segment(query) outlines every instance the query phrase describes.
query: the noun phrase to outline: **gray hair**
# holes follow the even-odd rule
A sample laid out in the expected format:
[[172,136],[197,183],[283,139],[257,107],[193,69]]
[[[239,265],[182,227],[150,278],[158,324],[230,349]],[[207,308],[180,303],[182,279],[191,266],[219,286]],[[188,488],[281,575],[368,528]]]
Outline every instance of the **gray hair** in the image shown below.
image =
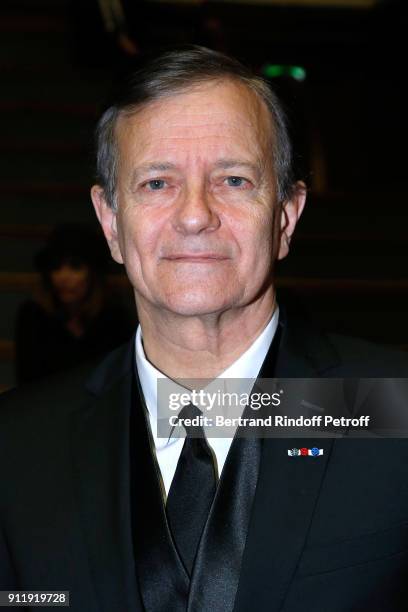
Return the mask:
[[218,52],[203,47],[193,46],[186,49],[167,52],[155,57],[129,76],[122,84],[122,89],[116,93],[114,101],[101,116],[96,128],[97,156],[97,180],[104,190],[107,203],[112,209],[117,210],[116,180],[117,175],[118,155],[115,131],[119,117],[132,114],[156,100],[184,92],[201,83],[226,78],[241,82],[254,92],[266,105],[272,121],[274,136],[272,148],[274,169],[277,183],[277,195],[279,202],[284,202],[293,194],[294,180],[292,149],[287,127],[286,117],[280,102],[266,81],[256,75],[249,69],[236,60]]

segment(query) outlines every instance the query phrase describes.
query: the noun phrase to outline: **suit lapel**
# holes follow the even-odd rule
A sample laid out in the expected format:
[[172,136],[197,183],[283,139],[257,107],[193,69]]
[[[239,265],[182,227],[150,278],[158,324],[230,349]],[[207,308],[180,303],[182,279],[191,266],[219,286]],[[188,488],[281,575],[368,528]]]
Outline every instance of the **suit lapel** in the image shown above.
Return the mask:
[[73,414],[72,434],[73,463],[77,485],[76,494],[96,597],[102,612],[128,612],[142,609],[136,586],[131,527],[129,480],[129,421],[132,375],[132,356],[133,340],[125,349],[121,349],[108,359],[96,372],[88,384],[90,394],[88,404]]
[[315,446],[315,441],[303,438],[298,440],[290,439],[272,439],[264,440],[258,484],[242,567],[241,576],[234,612],[242,612],[249,610],[256,596],[257,612],[272,612],[280,610],[303,549],[326,469],[333,439],[319,440],[319,447],[324,449],[324,455],[316,458],[288,457],[287,449],[292,447]]
[[[258,612],[272,612],[280,610],[294,573],[305,543],[308,531],[327,467],[333,439],[319,439],[318,446],[324,450],[323,456],[306,458],[289,456],[287,449],[316,446],[316,439],[282,439],[274,438],[262,440],[261,462],[258,482],[247,540],[234,612],[243,612],[252,608],[256,600]],[[324,337],[294,319],[289,326],[286,312],[282,308],[280,320],[281,341],[276,361],[268,354],[260,373],[260,378],[318,377],[339,361],[338,357]]]
[[143,393],[137,376],[134,381],[133,392],[134,400],[131,415],[131,455],[133,531],[135,561],[141,595],[146,612],[185,612],[190,582],[188,575],[175,548],[168,525],[158,478],[159,467],[153,457],[151,446],[154,444],[148,432],[147,409],[144,405]]

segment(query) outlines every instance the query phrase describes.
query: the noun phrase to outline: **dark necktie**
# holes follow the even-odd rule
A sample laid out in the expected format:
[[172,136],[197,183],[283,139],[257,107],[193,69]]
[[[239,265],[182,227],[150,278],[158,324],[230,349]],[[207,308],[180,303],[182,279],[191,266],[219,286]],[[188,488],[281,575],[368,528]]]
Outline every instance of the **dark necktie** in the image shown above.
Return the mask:
[[[202,532],[209,513],[216,489],[216,476],[212,453],[206,440],[203,428],[199,426],[186,426],[182,420],[186,436],[173,480],[169,491],[166,508],[168,522],[175,544],[187,571],[191,575],[195,557]],[[194,404],[189,404],[182,409],[178,415],[180,419],[199,417],[202,413]]]

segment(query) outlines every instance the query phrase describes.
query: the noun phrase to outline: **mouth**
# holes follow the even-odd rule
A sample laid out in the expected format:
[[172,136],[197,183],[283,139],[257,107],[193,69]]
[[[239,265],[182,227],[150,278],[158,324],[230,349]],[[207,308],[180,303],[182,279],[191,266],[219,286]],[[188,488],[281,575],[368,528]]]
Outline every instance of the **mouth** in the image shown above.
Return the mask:
[[67,294],[75,293],[76,289],[75,288],[63,287],[56,287],[56,290],[61,293]]
[[170,261],[182,262],[201,263],[211,263],[228,259],[228,257],[219,254],[211,253],[178,253],[176,254],[169,255],[164,258]]

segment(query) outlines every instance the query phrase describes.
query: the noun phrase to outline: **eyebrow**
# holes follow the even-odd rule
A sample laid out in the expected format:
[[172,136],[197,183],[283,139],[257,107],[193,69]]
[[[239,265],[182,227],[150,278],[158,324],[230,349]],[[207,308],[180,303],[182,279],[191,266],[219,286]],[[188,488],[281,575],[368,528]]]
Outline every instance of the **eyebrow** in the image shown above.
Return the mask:
[[176,165],[172,163],[163,162],[153,163],[143,164],[139,166],[133,170],[130,184],[132,189],[136,181],[143,175],[147,174],[151,172],[162,172],[175,169]]
[[237,167],[244,167],[249,169],[259,174],[261,173],[261,168],[259,164],[243,160],[231,158],[225,158],[219,160],[215,163],[215,167],[221,169],[226,170],[231,169]]

